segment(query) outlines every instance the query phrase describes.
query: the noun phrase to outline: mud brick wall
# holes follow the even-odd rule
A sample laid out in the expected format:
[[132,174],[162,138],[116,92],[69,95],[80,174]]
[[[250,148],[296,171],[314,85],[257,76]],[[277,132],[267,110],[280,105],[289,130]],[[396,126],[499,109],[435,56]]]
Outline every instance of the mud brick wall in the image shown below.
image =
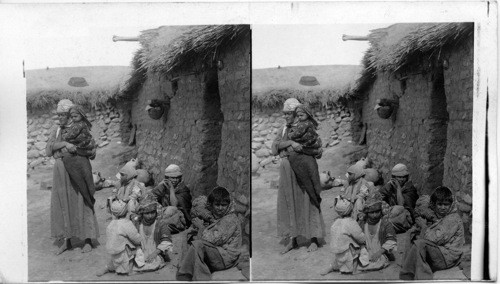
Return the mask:
[[[439,162],[432,163],[430,152],[433,139],[433,125],[434,121],[430,118],[432,102],[431,97],[433,83],[428,77],[421,74],[409,76],[406,82],[406,89],[400,81],[395,79],[391,74],[379,73],[363,105],[362,114],[362,122],[367,125],[366,138],[369,153],[368,157],[372,160],[374,167],[379,169],[386,181],[390,178],[390,171],[395,164],[403,163],[407,166],[411,177],[420,194],[427,192],[441,184],[442,173],[430,171],[438,166]],[[401,96],[399,100],[399,107],[394,118],[384,119],[380,118],[374,109],[377,99],[388,98],[393,98],[393,96]]]
[[218,174],[217,183],[227,188],[235,199],[238,216],[242,223],[243,243],[246,247],[245,251],[248,253],[250,244],[250,152],[250,120],[251,64],[251,50],[250,37],[247,37],[233,45],[221,51],[218,58],[223,65],[218,71],[218,86],[221,103],[221,108],[224,118],[221,135],[222,143],[218,160]]
[[[39,166],[48,165],[52,165],[54,162],[52,158],[46,156],[45,150],[46,144],[52,132],[56,129],[59,122],[56,113],[56,105],[51,108],[28,111],[27,122],[27,156],[28,170],[33,170]],[[92,124],[91,133],[99,147],[104,147],[113,139],[128,140],[128,135],[127,131],[128,127],[128,121],[125,108],[119,104],[109,103],[103,106],[91,107],[85,108],[86,116]]]
[[443,185],[447,186],[457,193],[459,210],[462,214],[462,218],[467,232],[471,233],[472,189],[472,126],[473,104],[473,39],[471,38],[467,43],[448,53],[449,67],[444,70],[444,82],[448,106],[449,119],[447,136],[448,140],[444,162],[444,170]]
[[[136,144],[138,148],[138,158],[152,175],[157,183],[164,178],[164,169],[170,164],[176,164],[180,166],[183,172],[183,180],[190,189],[194,196],[204,194],[216,185],[217,171],[216,160],[221,139],[214,139],[210,129],[217,131],[217,124],[212,121],[217,119],[213,117],[207,117],[206,113],[207,103],[211,102],[206,100],[207,75],[207,71],[195,74],[184,75],[181,70],[177,82],[177,89],[174,95],[173,83],[164,76],[154,73],[148,73],[147,79],[132,106],[132,122],[136,127]],[[163,114],[162,118],[155,120],[150,117],[145,109],[148,100],[155,99],[165,100],[171,98],[168,112]],[[206,148],[212,148],[212,157],[206,157],[202,151]],[[217,132],[215,136],[220,137]]]
[[218,74],[219,90],[221,102],[221,107],[224,117],[222,128],[221,138],[223,142],[221,148],[218,160],[218,176],[217,183],[227,188],[238,198],[246,199],[242,197],[242,195],[249,199],[250,183],[250,126],[251,56],[250,36],[232,46],[222,51],[218,58],[223,63],[223,67],[219,69]]
[[[254,159],[262,166],[268,164],[274,157],[271,156],[271,146],[276,136],[281,133],[286,121],[283,117],[282,108],[260,108],[256,107],[252,109],[252,144],[251,142],[252,154],[256,156]],[[324,148],[333,146],[338,144],[343,140],[351,141],[351,123],[352,119],[350,111],[347,107],[334,105],[328,105],[327,107],[315,106],[311,110],[319,124],[318,133],[321,137]],[[252,166],[252,171],[258,170],[257,165]],[[255,164],[254,160],[251,164]]]

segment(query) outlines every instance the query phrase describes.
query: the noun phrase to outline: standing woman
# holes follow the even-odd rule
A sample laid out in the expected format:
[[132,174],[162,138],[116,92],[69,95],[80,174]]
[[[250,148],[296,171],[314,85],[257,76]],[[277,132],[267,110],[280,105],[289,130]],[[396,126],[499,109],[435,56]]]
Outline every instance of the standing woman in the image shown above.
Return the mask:
[[47,156],[52,156],[55,160],[53,171],[53,188],[51,194],[51,236],[60,239],[64,239],[63,243],[56,253],[57,255],[71,248],[71,238],[76,237],[86,242],[82,249],[83,254],[92,250],[91,239],[99,237],[98,225],[94,210],[94,203],[95,201],[93,197],[95,190],[93,182],[91,165],[88,157],[95,154],[95,149],[89,150],[86,156],[81,158],[86,160],[82,167],[72,173],[79,175],[70,177],[61,158],[76,155],[76,146],[63,140],[62,133],[70,121],[69,111],[73,104],[70,100],[64,99],[57,104],[57,114],[59,119],[60,125],[52,134],[47,143],[46,150]]
[[[310,197],[306,188],[300,188],[297,177],[305,179],[319,179],[319,172],[316,172],[317,177],[307,177],[303,174],[297,175],[292,168],[288,159],[290,155],[297,155],[301,148],[300,144],[289,139],[288,134],[290,127],[296,120],[295,112],[295,108],[300,105],[298,99],[290,98],[285,101],[283,111],[286,121],[285,125],[282,132],[278,134],[272,145],[272,155],[278,155],[282,158],[280,168],[280,174],[278,196],[277,213],[278,235],[287,238],[292,238],[281,253],[283,254],[298,247],[297,240],[297,236],[302,236],[312,241],[307,251],[316,251],[319,245],[318,238],[324,238],[325,234],[325,225],[320,210],[319,204],[320,200],[316,200]],[[310,175],[315,173],[305,173]],[[308,183],[302,182],[303,185]]]

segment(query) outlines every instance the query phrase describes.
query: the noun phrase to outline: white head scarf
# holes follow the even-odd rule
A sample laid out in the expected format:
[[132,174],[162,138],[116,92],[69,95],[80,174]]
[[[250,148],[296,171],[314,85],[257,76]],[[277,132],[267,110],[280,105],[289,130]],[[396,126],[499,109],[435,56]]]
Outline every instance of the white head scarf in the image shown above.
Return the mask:
[[63,99],[59,101],[57,107],[57,112],[60,113],[64,113],[69,111],[70,109],[74,104],[68,99]]
[[286,112],[295,111],[295,108],[301,104],[297,99],[293,98],[288,98],[284,103],[283,111]]

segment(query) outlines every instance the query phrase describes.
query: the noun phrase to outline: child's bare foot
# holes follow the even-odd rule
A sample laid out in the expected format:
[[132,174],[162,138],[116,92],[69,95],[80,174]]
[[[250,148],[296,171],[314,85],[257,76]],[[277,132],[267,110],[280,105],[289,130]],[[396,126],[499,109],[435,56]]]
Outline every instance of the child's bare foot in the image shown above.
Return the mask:
[[313,243],[310,244],[307,250],[307,252],[313,252],[318,250],[318,246],[317,244],[313,242]]
[[333,268],[330,264],[329,266],[325,268],[322,271],[321,269],[320,275],[322,275],[323,276],[328,274],[333,271]]
[[99,277],[100,277],[109,272],[110,272],[108,268],[106,267],[105,267],[101,269],[96,272],[96,276]]

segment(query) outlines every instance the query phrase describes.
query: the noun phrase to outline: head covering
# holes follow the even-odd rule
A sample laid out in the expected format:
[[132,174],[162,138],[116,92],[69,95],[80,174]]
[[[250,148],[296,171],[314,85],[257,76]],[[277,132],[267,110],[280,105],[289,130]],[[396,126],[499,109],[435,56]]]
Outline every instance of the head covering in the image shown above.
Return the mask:
[[340,196],[339,196],[335,199],[334,204],[335,202],[334,207],[335,211],[341,216],[346,216],[351,214],[353,207],[352,203],[348,200],[343,198]]
[[174,164],[170,164],[165,170],[165,176],[170,177],[178,177],[182,176],[182,174],[181,170],[179,166]]
[[288,98],[284,103],[283,111],[286,112],[288,112],[295,111],[296,107],[302,104],[296,99],[294,98]]
[[406,166],[403,164],[397,164],[392,168],[391,173],[394,176],[403,177],[409,175],[409,173]]
[[135,178],[137,176],[137,172],[135,168],[132,166],[128,164],[124,165],[119,172],[120,173],[124,174],[126,176],[127,180],[130,179]]
[[148,171],[144,169],[137,169],[136,171],[137,175],[136,180],[145,184],[146,184],[150,181],[151,177]]
[[150,194],[147,194],[139,204],[137,211],[138,214],[142,214],[150,212],[156,211],[158,206],[158,203],[155,198],[154,195]]
[[92,124],[91,123],[86,116],[84,111],[82,107],[78,105],[73,105],[72,107],[71,105],[69,112],[74,111],[78,112],[82,117],[82,119],[86,124],[91,130]]
[[358,164],[354,164],[347,169],[347,173],[349,173],[354,174],[354,175],[351,181],[355,181],[364,176],[365,174],[364,169]]
[[308,115],[308,119],[312,121],[315,127],[318,127],[319,124],[318,123],[314,118],[311,111],[310,112],[309,108],[304,105],[300,104],[302,105],[298,105],[295,109],[295,113],[301,111],[307,114]]
[[127,203],[126,203],[121,200],[117,200],[119,199],[115,200],[111,203],[111,212],[114,216],[118,218],[123,216],[126,215],[127,211]]
[[365,202],[365,204],[363,210],[364,213],[376,212],[377,211],[382,211],[382,200],[372,195],[373,196],[369,196]]
[[64,113],[69,112],[70,108],[74,105],[69,99],[63,99],[58,102],[57,109],[56,111],[59,113]]

